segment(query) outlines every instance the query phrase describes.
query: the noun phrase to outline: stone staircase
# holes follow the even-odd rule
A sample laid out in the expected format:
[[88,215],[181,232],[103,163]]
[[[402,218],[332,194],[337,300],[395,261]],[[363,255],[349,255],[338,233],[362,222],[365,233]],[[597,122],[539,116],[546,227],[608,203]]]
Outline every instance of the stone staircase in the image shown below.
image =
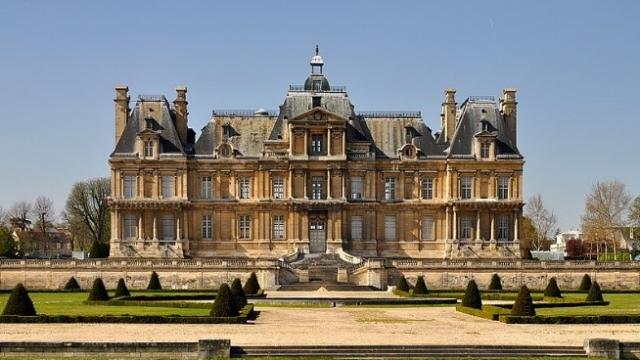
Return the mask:
[[321,345],[317,346],[244,346],[231,348],[231,357],[310,357],[358,359],[365,358],[484,358],[519,357],[523,358],[557,356],[574,356],[579,357],[586,356],[585,348],[578,346],[513,346],[497,345],[493,346],[471,345],[402,345],[332,346]]
[[339,291],[347,291],[370,290],[373,288],[366,286],[360,286],[349,284],[345,278],[340,279],[340,272],[344,275],[355,265],[342,259],[338,254],[300,254],[297,258],[287,262],[288,266],[299,274],[303,274],[301,282],[281,286],[279,290],[284,291],[314,291],[323,287],[328,290]]

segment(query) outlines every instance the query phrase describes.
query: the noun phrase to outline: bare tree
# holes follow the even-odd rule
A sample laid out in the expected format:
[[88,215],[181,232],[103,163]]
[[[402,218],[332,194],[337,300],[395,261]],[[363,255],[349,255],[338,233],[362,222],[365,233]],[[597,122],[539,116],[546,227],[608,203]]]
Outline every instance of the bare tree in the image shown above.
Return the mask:
[[81,246],[86,247],[87,243],[83,240],[90,239],[92,243],[95,242],[102,244],[107,243],[110,236],[110,221],[108,204],[107,199],[110,193],[110,182],[109,178],[98,178],[74,184],[66,203],[65,217],[75,238],[80,240]]
[[617,228],[625,226],[627,219],[627,213],[631,200],[631,195],[627,192],[626,187],[623,183],[618,180],[604,182],[597,182],[593,185],[591,193],[587,195],[585,203],[585,212],[582,218],[582,226],[585,237],[588,241],[597,243],[604,242],[606,251],[608,251],[608,243],[611,243],[614,253],[614,258],[617,258],[617,247],[615,235]]
[[630,207],[629,212],[628,218],[631,226],[634,228],[640,228],[640,196],[637,196]]
[[4,208],[0,206],[0,227],[8,227],[9,223],[9,218],[8,213]]
[[553,212],[546,209],[541,195],[537,194],[530,198],[528,202],[525,206],[525,214],[530,220],[535,230],[533,233],[533,239],[531,239],[531,247],[536,250],[541,250],[552,234],[557,225],[557,218]]
[[33,207],[33,213],[35,218],[37,219],[36,224],[40,231],[44,240],[44,247],[45,253],[48,253],[49,239],[47,230],[52,226],[55,219],[55,214],[52,200],[44,196],[39,196],[36,200]]
[[9,220],[12,226],[17,228],[22,231],[26,231],[32,223],[29,218],[32,208],[31,204],[25,201],[19,201],[14,203],[10,209],[8,214]]

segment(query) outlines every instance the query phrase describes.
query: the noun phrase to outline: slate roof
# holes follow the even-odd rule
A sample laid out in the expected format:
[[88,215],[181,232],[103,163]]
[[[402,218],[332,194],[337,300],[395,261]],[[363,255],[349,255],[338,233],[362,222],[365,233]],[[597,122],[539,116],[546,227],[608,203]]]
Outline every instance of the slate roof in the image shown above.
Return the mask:
[[[151,100],[146,100],[140,96],[131,112],[127,123],[120,139],[116,146],[112,156],[120,154],[125,155],[135,154],[136,150],[135,145],[138,134],[143,131],[148,130],[147,123],[151,124],[151,130],[155,131],[160,137],[160,148],[159,153],[185,154],[184,147],[180,140],[174,125],[174,116],[173,112],[164,96],[159,97],[155,97]],[[155,111],[151,112],[148,107],[143,106],[145,102],[153,102],[159,105],[160,112]]]

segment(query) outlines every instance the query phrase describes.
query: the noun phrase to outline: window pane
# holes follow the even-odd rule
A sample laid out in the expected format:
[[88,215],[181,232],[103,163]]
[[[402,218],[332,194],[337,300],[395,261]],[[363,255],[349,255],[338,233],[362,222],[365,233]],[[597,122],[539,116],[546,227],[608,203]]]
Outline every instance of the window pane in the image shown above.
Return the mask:
[[250,239],[251,237],[251,217],[247,215],[241,215],[239,221],[239,238],[242,239]]
[[210,215],[204,215],[202,218],[202,238],[205,239],[212,239],[212,219]]
[[433,179],[430,177],[424,177],[422,183],[422,198],[425,199],[432,199],[433,197]]
[[273,238],[276,239],[284,239],[285,237],[285,223],[284,216],[282,215],[275,215],[277,216],[273,216]]
[[473,178],[469,176],[462,176],[460,179],[460,193],[459,195],[461,199],[471,199],[472,195],[472,188]]
[[276,199],[280,199],[278,200],[284,199],[284,179],[281,177],[275,177],[273,180],[273,198]]
[[209,176],[203,176],[201,180],[201,198],[204,199],[211,199],[212,197],[212,178]]
[[136,183],[135,178],[134,176],[124,176],[123,183],[124,188],[123,189],[123,194],[124,198],[131,198],[135,197],[136,193],[135,188]]
[[137,237],[137,218],[135,215],[131,214],[126,214],[124,217],[124,235],[125,239],[129,240],[136,239]]
[[164,215],[161,220],[162,224],[162,239],[165,240],[175,240],[176,237],[175,232],[175,225],[176,225],[174,216],[172,215]]
[[242,177],[239,181],[240,194],[240,198],[243,199],[249,199],[251,195],[250,190],[250,178],[246,177]]
[[386,216],[385,219],[384,227],[385,239],[387,241],[392,241],[396,240],[396,220],[395,216]]
[[506,176],[500,176],[498,179],[498,199],[504,200],[509,198],[509,186],[510,178]]
[[423,218],[422,223],[422,239],[425,240],[434,240],[434,226],[433,228],[434,222],[433,217],[429,216]]
[[505,241],[509,239],[509,217],[504,215],[503,215],[498,218],[498,227],[497,236],[498,240]]
[[363,220],[362,216],[352,216],[351,221],[351,239],[354,240],[362,240],[362,230]]
[[362,199],[363,189],[363,178],[358,176],[351,178],[351,194],[352,192],[351,198],[354,199],[359,200],[357,199]]
[[312,177],[312,199],[315,200],[319,200],[324,198],[322,189],[323,191],[324,178],[322,177]]
[[170,198],[174,196],[174,177],[172,176],[162,176],[162,196],[165,198]]
[[467,216],[465,216],[461,218],[460,228],[461,232],[461,239],[466,240],[470,240],[472,237],[473,229],[472,222],[472,218]]
[[395,195],[395,189],[396,181],[395,177],[389,177],[385,178],[385,189],[384,187],[385,193],[385,200],[394,200],[396,196]]

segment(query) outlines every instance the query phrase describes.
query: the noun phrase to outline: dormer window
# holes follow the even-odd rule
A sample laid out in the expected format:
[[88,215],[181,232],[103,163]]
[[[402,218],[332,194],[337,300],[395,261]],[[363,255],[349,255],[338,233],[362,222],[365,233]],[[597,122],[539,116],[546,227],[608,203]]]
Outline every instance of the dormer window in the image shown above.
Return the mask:
[[146,129],[151,130],[153,130],[153,121],[155,121],[151,118],[146,118],[145,121],[146,125]]
[[225,124],[224,126],[223,124],[223,139],[225,140],[229,139],[232,135],[232,129],[230,125],[229,124]]
[[311,137],[311,154],[318,155],[322,153],[323,151],[323,135],[319,134],[313,134]]
[[316,91],[321,91],[322,87],[322,81],[320,80],[313,80],[313,90]]
[[321,105],[321,97],[319,96],[313,96],[312,99],[312,107],[320,107]]
[[488,159],[490,156],[490,143],[486,142],[482,142],[480,146],[480,157],[483,159]]
[[147,140],[148,141],[144,141],[144,157],[147,158],[151,158],[154,156],[153,145],[153,141]]

